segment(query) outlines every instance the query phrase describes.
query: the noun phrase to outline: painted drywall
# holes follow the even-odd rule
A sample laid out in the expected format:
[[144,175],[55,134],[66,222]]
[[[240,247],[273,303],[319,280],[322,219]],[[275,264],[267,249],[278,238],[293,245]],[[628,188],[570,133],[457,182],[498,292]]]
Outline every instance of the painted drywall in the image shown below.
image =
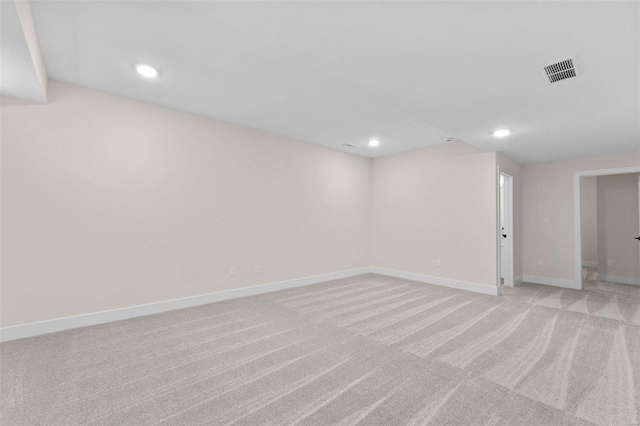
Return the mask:
[[[369,266],[369,244],[371,163],[368,159],[75,86],[50,81],[48,106],[3,102],[1,121],[2,151],[2,323],[3,327],[299,278]],[[231,266],[236,266],[236,277],[229,276]]]
[[[575,280],[574,234],[573,175],[575,171],[586,170],[605,169],[640,165],[640,151],[617,155],[585,158],[567,161],[527,165],[522,168],[523,198],[522,223],[523,227],[523,271],[525,275],[537,276],[555,280]],[[543,260],[543,266],[537,266],[537,260]],[[550,219],[545,223],[545,217]]]
[[522,225],[522,165],[516,162],[510,158],[500,153],[497,153],[497,164],[501,171],[505,171],[513,177],[513,228],[514,233],[513,237],[514,253],[514,280],[522,276],[522,252],[523,248]]
[[585,176],[581,178],[581,228],[582,260],[584,265],[586,263],[591,266],[595,266],[598,262],[598,235],[597,176]]
[[2,66],[2,79],[0,79],[0,95],[5,96],[14,96],[29,102],[47,103],[47,75],[40,49],[31,11],[31,1],[0,1],[0,62]]
[[40,48],[33,19],[30,3],[29,1],[16,1],[15,6],[19,17],[26,42],[28,46],[30,56],[38,79],[43,102],[47,102],[47,96],[48,78],[44,61]]
[[[54,81],[50,85],[50,105],[33,105],[2,98],[2,310],[2,327],[114,309],[371,266],[389,270],[496,288],[498,280],[498,166],[514,174],[514,275],[546,276],[550,280],[573,280],[573,171],[640,165],[640,153],[522,166],[499,154],[485,152],[459,141],[372,161],[284,138]],[[233,265],[237,275],[228,275]]]
[[[597,223],[598,245],[598,275],[606,276],[609,280],[625,282],[636,281],[640,278],[640,261],[639,242],[633,238],[640,236],[639,221],[638,173],[602,176],[597,176],[597,196],[598,214]],[[612,264],[608,264],[609,259]]]
[[497,249],[498,245],[497,214],[497,173],[495,153],[480,153],[463,145],[453,146],[446,145],[380,158],[373,160],[372,179],[372,266],[387,269],[493,287],[497,287]]

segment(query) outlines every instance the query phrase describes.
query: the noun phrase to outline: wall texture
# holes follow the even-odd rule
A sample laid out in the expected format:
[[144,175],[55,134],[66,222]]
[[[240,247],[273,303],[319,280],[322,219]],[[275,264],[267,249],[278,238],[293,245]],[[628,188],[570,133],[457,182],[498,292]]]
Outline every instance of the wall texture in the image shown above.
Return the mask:
[[598,235],[597,180],[597,176],[586,176],[581,178],[581,232],[582,254],[582,261],[593,265],[598,263]]
[[[602,275],[604,280],[631,283],[639,283],[640,273],[640,254],[639,249],[640,243],[634,238],[640,235],[639,222],[638,173],[629,174],[602,176],[597,176],[597,186],[598,222],[597,226],[598,240],[598,275]],[[607,260],[611,260],[612,265],[608,265]]]
[[[562,280],[575,280],[574,271],[573,175],[573,171],[602,169],[640,165],[640,151],[618,155],[586,158],[567,161],[537,164],[524,166],[522,170],[523,194],[523,213],[522,217],[524,246],[523,253],[523,274]],[[545,266],[537,267],[537,260],[542,260]],[[545,216],[549,218],[549,222],[544,221]]]
[[[371,171],[370,160],[311,145],[58,82],[50,82],[48,105],[19,105],[2,107],[2,323],[3,327],[339,271],[368,266]],[[230,266],[238,268],[236,277],[229,277]],[[262,266],[262,274],[254,274],[256,265]]]
[[[496,287],[498,279],[497,262],[498,233],[497,212],[497,173],[495,153],[481,153],[465,144],[441,146],[375,159],[373,163],[372,232],[372,266],[453,280],[468,282],[485,286]],[[441,260],[441,267],[436,266],[436,260]]]

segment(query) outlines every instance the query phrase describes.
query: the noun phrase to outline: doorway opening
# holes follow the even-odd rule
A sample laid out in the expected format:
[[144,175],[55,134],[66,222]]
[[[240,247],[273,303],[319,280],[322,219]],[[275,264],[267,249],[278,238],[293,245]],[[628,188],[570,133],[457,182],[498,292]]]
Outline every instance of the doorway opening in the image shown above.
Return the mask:
[[514,286],[514,274],[513,233],[513,176],[501,170],[499,177],[499,257],[500,285],[510,286]]
[[[594,282],[625,281],[624,284],[640,284],[640,176],[640,165],[620,168],[578,171],[574,172],[574,270],[575,288],[584,289],[584,280],[589,273],[589,278],[595,278]],[[598,212],[608,217],[595,220],[599,222],[606,220],[606,227],[597,231],[598,246],[602,242],[607,247],[597,250],[597,258],[587,252],[587,248],[583,248],[583,244],[589,244],[583,238],[583,216],[582,211],[583,197],[582,193],[583,187],[593,183],[583,179],[587,177],[601,177],[627,175],[636,174],[627,178],[627,184],[621,186],[617,184],[613,186],[605,198],[597,201],[602,208]],[[618,275],[622,267],[632,272],[621,272],[628,277]],[[597,179],[595,183],[597,189]]]
[[581,243],[583,288],[600,287],[607,287],[609,283],[640,285],[640,211],[640,173],[626,173],[610,175],[581,176]]

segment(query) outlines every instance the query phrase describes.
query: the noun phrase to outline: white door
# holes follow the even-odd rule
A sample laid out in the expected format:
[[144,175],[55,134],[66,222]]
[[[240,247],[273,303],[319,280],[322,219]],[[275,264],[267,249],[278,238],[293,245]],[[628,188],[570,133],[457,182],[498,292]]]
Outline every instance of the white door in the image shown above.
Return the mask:
[[500,226],[499,232],[500,248],[500,283],[509,286],[513,286],[513,257],[512,230],[513,226],[512,222],[513,214],[512,187],[512,177],[502,173],[500,175],[500,200],[499,204]]
[[504,229],[505,231],[505,181],[504,183],[505,178],[503,174],[500,174],[500,200],[499,204],[500,212],[500,259],[500,278],[501,284],[504,284],[504,279],[506,275],[506,267],[508,260],[504,257],[506,257],[506,246],[505,241],[506,239]]

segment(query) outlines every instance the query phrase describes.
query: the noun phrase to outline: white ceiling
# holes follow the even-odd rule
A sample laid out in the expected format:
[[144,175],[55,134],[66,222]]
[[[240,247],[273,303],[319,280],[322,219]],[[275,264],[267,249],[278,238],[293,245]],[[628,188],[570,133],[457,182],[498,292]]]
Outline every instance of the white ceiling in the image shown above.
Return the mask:
[[12,1],[0,1],[0,68],[1,72],[0,85],[0,95],[40,103],[45,103],[47,99],[46,88],[46,73],[44,69],[34,29],[28,2],[22,2],[18,4]]
[[[633,151],[640,147],[640,4],[636,2],[455,2],[192,2],[188,1],[100,2],[86,1],[32,2],[33,15],[49,77],[161,105],[272,132],[308,142],[369,157],[387,155],[442,143],[447,136],[454,136],[486,151],[498,150],[523,163],[530,163]],[[583,76],[549,85],[541,76],[539,65],[577,54]],[[160,77],[153,81],[141,79],[133,70],[136,63],[148,63],[160,69]],[[489,134],[501,126],[513,129],[513,135],[499,140]],[[366,147],[366,141],[373,136],[382,140],[379,148]],[[355,143],[359,148],[345,148],[343,143]]]

